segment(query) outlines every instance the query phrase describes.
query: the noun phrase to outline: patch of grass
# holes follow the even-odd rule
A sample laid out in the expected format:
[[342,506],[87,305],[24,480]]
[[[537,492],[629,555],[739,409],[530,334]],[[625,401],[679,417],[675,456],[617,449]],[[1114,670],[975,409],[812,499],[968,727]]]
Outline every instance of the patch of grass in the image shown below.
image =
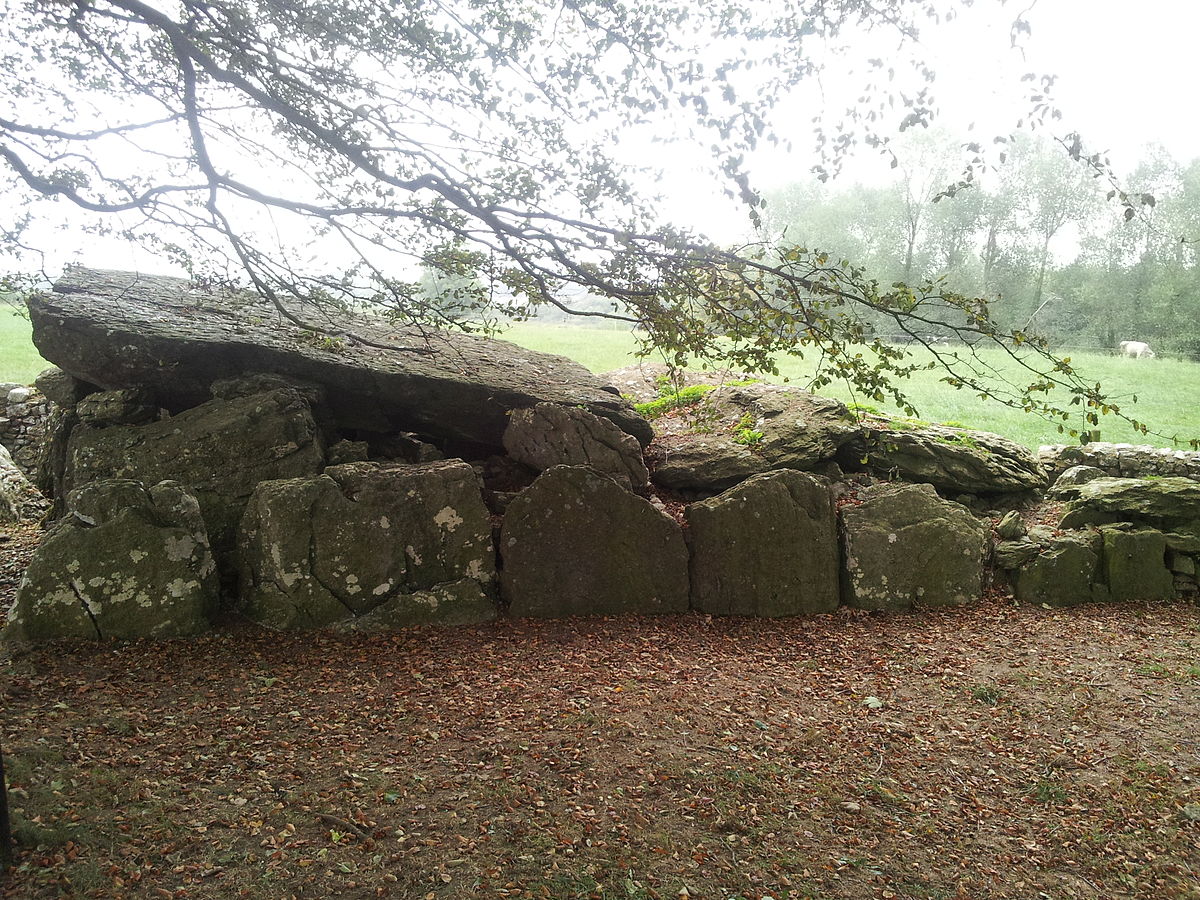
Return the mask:
[[635,409],[644,417],[652,420],[676,409],[697,404],[709,393],[714,390],[716,386],[700,384],[685,387],[676,391],[672,388],[668,388],[669,393],[665,393],[655,400],[644,403],[635,404]]
[[12,382],[24,384],[30,384],[39,373],[51,365],[41,357],[31,340],[31,324],[27,318],[5,302],[0,301],[0,382]]
[[745,413],[734,427],[733,442],[753,448],[761,445],[765,436],[764,432],[754,429],[755,420],[751,413]]
[[983,684],[975,687],[972,691],[971,696],[974,701],[993,706],[997,705],[1003,697],[1003,692],[997,685],[991,684]]
[[1028,792],[1034,801],[1047,805],[1054,805],[1064,803],[1068,798],[1067,792],[1063,786],[1048,778],[1042,778],[1033,784]]

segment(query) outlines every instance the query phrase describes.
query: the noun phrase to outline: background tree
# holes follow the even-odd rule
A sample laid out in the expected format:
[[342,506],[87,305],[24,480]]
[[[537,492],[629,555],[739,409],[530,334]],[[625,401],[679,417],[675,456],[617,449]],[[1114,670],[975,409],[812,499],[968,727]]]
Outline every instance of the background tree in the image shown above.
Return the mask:
[[[694,4],[659,0],[535,0],[518,4],[447,0],[365,4],[348,0],[177,0],[168,6],[135,0],[28,0],[10,5],[0,27],[0,57],[9,76],[0,85],[0,151],[6,203],[14,211],[3,246],[25,255],[38,250],[35,224],[57,205],[90,216],[90,227],[146,245],[200,276],[244,278],[288,316],[352,341],[335,320],[339,302],[368,301],[402,322],[476,321],[424,301],[412,278],[415,265],[444,270],[443,260],[470,261],[508,314],[524,315],[540,305],[629,322],[674,362],[719,358],[738,367],[770,371],[776,353],[815,350],[826,360],[822,372],[911,409],[899,385],[919,362],[879,340],[857,351],[868,315],[922,342],[931,325],[996,342],[1019,356],[1029,381],[997,382],[957,357],[941,357],[950,384],[1070,422],[1073,402],[1094,416],[1112,404],[1068,365],[992,323],[985,303],[950,290],[944,281],[916,279],[885,287],[857,262],[797,243],[724,248],[663,221],[615,150],[629,131],[708,148],[725,189],[757,222],[761,202],[744,169],[747,153],[777,139],[770,125],[771,107],[865,32],[882,31],[899,50],[865,62],[861,100],[832,127],[818,115],[812,131],[830,172],[857,142],[881,146],[889,133],[925,126],[933,116],[932,72],[913,47],[921,23],[971,6],[954,0],[782,0]],[[606,298],[608,310],[575,310],[563,299],[580,290]],[[898,68],[913,73],[905,88],[890,86]]]

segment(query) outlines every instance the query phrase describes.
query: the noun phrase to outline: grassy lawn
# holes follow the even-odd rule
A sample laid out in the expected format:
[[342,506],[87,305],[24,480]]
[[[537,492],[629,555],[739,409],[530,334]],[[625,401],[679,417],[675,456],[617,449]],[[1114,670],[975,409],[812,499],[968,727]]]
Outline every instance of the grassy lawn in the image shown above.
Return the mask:
[[[1170,446],[1170,437],[1200,438],[1200,370],[1200,364],[1173,359],[1131,360],[1101,354],[1064,352],[1089,381],[1100,381],[1114,396],[1125,412],[1148,424],[1162,436],[1141,436],[1125,423],[1111,416],[1101,420],[1101,440]],[[955,390],[942,383],[938,370],[916,373],[904,386],[925,420],[951,423],[996,432],[1032,447],[1042,444],[1075,442],[1068,436],[1059,434],[1055,423],[980,399],[970,392]],[[637,343],[629,332],[584,329],[520,322],[502,336],[529,348],[570,356],[597,373],[636,363],[632,355]],[[780,376],[801,387],[807,384],[816,369],[816,360],[790,357],[780,361]],[[981,350],[982,362],[1004,373],[1016,372],[1017,365],[1000,350]],[[843,386],[830,385],[822,392],[847,402],[862,401]],[[895,412],[894,407],[868,402],[886,412]],[[928,359],[927,353],[916,358]]]
[[12,382],[28,384],[43,370],[50,365],[38,353],[31,340],[30,331],[30,324],[27,318],[17,314],[11,306],[4,302],[0,302],[0,382]]

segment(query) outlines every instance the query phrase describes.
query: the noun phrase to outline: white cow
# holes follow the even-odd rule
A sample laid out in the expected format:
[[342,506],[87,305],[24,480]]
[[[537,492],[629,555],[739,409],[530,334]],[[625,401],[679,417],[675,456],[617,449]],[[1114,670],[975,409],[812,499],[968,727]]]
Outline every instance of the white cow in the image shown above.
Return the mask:
[[1131,358],[1144,359],[1154,358],[1156,354],[1154,352],[1147,343],[1139,341],[1122,341],[1119,345],[1119,351],[1120,355]]

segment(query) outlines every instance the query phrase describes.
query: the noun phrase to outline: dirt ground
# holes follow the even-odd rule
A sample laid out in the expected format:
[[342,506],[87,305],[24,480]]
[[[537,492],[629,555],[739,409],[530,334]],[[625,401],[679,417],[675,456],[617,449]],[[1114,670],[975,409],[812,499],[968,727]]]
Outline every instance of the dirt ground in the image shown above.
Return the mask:
[[[489,627],[417,630],[389,636],[277,635],[241,625],[192,642],[57,646],[0,661],[1,732],[20,847],[0,897],[176,897],[619,898],[1200,898],[1200,609],[1183,603],[1051,610],[1018,606],[999,595],[972,609],[899,615],[839,614],[783,621],[679,617],[500,623]],[[6,608],[36,533],[10,531],[0,543],[0,608]]]

